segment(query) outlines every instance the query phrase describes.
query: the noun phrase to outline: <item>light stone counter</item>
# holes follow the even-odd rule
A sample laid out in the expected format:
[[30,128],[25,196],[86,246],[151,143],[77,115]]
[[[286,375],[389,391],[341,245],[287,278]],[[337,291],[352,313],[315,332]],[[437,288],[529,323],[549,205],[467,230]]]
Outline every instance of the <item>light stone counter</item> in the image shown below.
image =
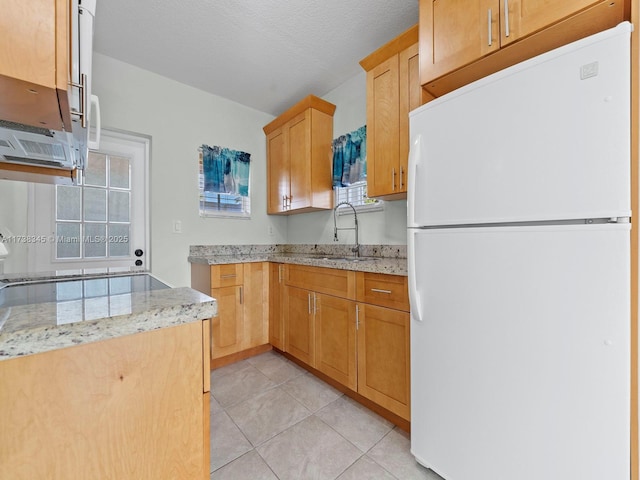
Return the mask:
[[361,245],[361,258],[355,259],[349,245],[314,245],[292,244],[289,245],[223,245],[191,246],[188,262],[212,265],[219,264],[242,263],[268,261],[367,272],[400,275],[407,276],[406,245]]
[[43,352],[85,343],[93,342],[202,320],[217,315],[217,302],[208,296],[189,288],[165,288],[162,289],[96,296],[79,300],[38,303],[4,307],[0,306],[0,361],[19,356]]

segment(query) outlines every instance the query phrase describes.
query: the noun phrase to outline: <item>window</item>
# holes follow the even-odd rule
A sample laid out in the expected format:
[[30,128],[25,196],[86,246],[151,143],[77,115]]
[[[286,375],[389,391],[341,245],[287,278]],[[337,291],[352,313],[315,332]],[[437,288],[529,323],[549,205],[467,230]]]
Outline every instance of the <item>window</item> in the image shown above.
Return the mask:
[[211,217],[250,218],[251,205],[249,191],[250,161],[250,154],[245,152],[237,151],[226,148],[215,146],[202,145],[199,149],[199,209],[201,217]]
[[129,158],[90,151],[85,170],[79,173],[78,186],[56,186],[55,205],[56,246],[55,259],[85,259],[130,256],[131,216],[131,179]]
[[[358,213],[363,212],[379,211],[383,210],[383,201],[367,197],[367,182],[366,181],[360,181],[345,187],[334,187],[334,204],[337,205],[342,202],[350,202],[355,208]],[[342,214],[342,209],[338,209],[338,213]],[[348,209],[343,212],[348,213],[352,211]]]

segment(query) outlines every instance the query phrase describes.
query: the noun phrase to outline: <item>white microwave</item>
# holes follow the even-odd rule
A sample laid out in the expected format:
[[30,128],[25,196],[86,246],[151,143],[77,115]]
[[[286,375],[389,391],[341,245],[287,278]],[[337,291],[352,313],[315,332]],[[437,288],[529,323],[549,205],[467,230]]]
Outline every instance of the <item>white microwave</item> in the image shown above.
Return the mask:
[[[58,131],[0,120],[0,161],[10,163],[71,170],[84,168],[89,148],[94,149],[99,148],[100,133],[100,118],[99,103],[97,97],[91,93],[91,80],[94,24],[96,0],[71,0],[71,57],[70,80],[67,93],[72,122],[71,128],[64,131]],[[89,131],[96,131],[94,139],[89,138]],[[95,117],[95,126],[91,125]]]

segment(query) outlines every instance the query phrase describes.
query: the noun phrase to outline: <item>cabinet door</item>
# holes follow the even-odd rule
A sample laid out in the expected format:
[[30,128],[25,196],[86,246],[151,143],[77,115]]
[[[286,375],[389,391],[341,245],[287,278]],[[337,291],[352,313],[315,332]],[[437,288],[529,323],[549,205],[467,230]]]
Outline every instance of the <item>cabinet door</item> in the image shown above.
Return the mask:
[[287,287],[284,300],[285,312],[285,339],[286,351],[300,360],[313,367],[315,366],[314,329],[313,303],[314,299],[313,292],[306,290],[293,287]]
[[242,341],[244,350],[269,343],[269,263],[265,262],[244,263],[244,291],[242,296],[243,306],[243,337]]
[[399,149],[399,57],[397,54],[367,72],[367,164],[367,178],[368,197],[374,197],[396,193],[399,185],[399,173],[398,169]]
[[344,385],[355,391],[357,387],[356,356],[356,327],[355,302],[340,298],[320,294],[316,294],[315,311],[315,368]]
[[269,342],[276,348],[285,352],[284,321],[283,309],[284,271],[284,265],[280,264],[270,263],[269,284]]
[[410,363],[409,313],[366,304],[358,304],[358,392],[376,403],[410,421]]
[[[0,361],[0,479],[108,479],[128,480],[174,478],[201,479],[203,470],[209,470],[209,450],[204,449],[205,438],[209,438],[209,423],[204,419],[210,403],[202,404],[208,397],[203,391],[202,326],[199,321],[187,324]],[[45,402],[42,395],[43,390],[47,392]]]
[[211,296],[217,300],[218,304],[218,316],[212,319],[211,336],[212,334],[212,359],[219,358],[240,351],[242,347],[243,317],[242,307],[243,295],[243,286],[233,286],[221,288],[211,290]]
[[28,2],[3,2],[0,18],[0,106],[0,117],[4,120],[57,130],[61,130],[71,124],[70,112],[63,109],[68,106],[66,96],[69,71],[69,4],[69,0],[35,0]]
[[310,116],[311,112],[308,108],[306,111],[293,118],[288,124],[288,145],[290,168],[290,181],[289,206],[288,210],[295,210],[309,206],[311,202],[310,196],[311,192],[311,130],[312,126]]
[[409,147],[410,143],[409,134],[409,112],[419,107],[426,101],[431,98],[421,87],[419,75],[419,45],[417,43],[399,53],[399,156],[399,168],[398,191],[406,194],[407,188],[407,178]]
[[420,0],[420,22],[420,62],[421,84],[425,84],[447,73],[470,63],[500,48],[499,23],[499,8],[504,0]]
[[286,202],[290,192],[290,176],[289,157],[286,149],[288,132],[286,125],[267,135],[267,167],[268,213],[280,213],[286,210]]
[[[582,10],[603,2],[602,0],[566,0],[560,1],[538,0],[501,0],[501,45],[506,45],[555,23]],[[508,18],[505,12],[508,8]]]

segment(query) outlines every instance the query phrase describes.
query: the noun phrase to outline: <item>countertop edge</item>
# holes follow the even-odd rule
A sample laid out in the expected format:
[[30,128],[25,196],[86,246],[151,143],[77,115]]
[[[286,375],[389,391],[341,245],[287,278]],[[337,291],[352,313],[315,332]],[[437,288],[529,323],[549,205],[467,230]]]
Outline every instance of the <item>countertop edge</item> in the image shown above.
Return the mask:
[[214,255],[205,255],[201,256],[193,255],[188,257],[189,263],[209,265],[219,265],[237,263],[268,262],[304,265],[345,270],[398,275],[404,276],[408,275],[406,258],[399,258],[381,257],[373,258],[369,257],[361,261],[346,261],[334,259],[329,256],[317,256],[294,254],[271,253],[271,254]]
[[146,308],[142,311],[126,314],[110,316],[60,325],[53,325],[7,332],[0,331],[0,361],[53,350],[120,337],[203,320],[217,315],[217,301],[201,294],[201,298],[194,300],[176,299],[174,304]]

